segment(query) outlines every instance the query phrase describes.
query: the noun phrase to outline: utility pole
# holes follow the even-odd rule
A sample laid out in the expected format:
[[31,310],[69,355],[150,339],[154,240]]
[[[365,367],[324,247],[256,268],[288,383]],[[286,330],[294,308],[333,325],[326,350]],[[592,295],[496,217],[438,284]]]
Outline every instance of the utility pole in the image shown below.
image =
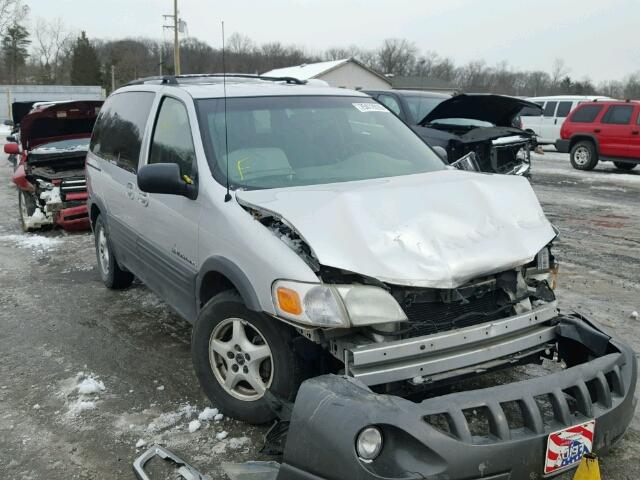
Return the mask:
[[163,15],[165,22],[168,19],[172,20],[171,25],[163,25],[163,28],[170,29],[174,29],[174,74],[179,76],[181,72],[180,63],[179,33],[181,28],[184,24],[180,19],[178,13],[178,0],[174,0],[174,15]]
[[178,5],[178,0],[174,0],[174,55],[175,75],[180,75],[180,60],[179,37],[179,28]]
[[115,91],[115,66],[113,65],[111,65],[111,84],[112,92]]

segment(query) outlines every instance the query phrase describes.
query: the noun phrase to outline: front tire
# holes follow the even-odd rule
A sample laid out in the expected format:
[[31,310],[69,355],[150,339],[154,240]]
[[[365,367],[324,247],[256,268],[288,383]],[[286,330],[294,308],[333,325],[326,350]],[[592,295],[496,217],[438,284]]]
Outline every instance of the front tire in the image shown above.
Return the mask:
[[570,157],[571,164],[575,169],[587,171],[594,169],[598,162],[598,154],[593,142],[589,141],[579,141],[571,148]]
[[616,168],[620,170],[626,171],[630,171],[634,169],[634,168],[638,165],[634,163],[618,162],[613,162]]
[[262,424],[273,420],[276,416],[264,397],[267,390],[288,401],[293,401],[302,380],[302,370],[301,360],[296,354],[292,345],[294,333],[291,328],[261,313],[249,310],[244,304],[239,294],[234,289],[217,294],[203,307],[194,326],[192,334],[192,358],[195,372],[204,391],[213,404],[221,409],[226,415],[253,424]]
[[36,208],[36,204],[33,198],[29,193],[19,189],[18,195],[18,199],[20,218],[21,227],[24,232],[28,232],[36,230],[30,223],[31,218],[35,212]]
[[96,255],[99,273],[103,282],[108,289],[123,289],[128,287],[132,284],[134,277],[131,273],[121,269],[118,264],[106,229],[103,221],[101,215],[96,218],[94,230]]

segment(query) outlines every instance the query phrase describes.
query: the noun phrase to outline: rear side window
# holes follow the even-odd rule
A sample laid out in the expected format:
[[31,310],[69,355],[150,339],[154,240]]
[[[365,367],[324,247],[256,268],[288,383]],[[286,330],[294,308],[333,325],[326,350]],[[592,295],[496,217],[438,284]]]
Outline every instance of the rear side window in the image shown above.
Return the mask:
[[531,107],[524,107],[520,112],[520,116],[540,116],[541,112],[539,109]]
[[183,103],[171,97],[165,97],[162,102],[155,125],[148,163],[176,163],[180,168],[181,175],[188,176],[193,179],[194,175],[195,152],[187,110]]
[[553,117],[555,112],[556,106],[558,102],[552,101],[554,102],[547,102],[544,108],[543,116],[547,117]]
[[571,116],[571,121],[577,123],[590,123],[594,121],[602,109],[602,105],[584,105],[578,107]]
[[111,162],[124,169],[133,173],[137,172],[139,156],[146,123],[156,94],[152,92],[124,92],[113,95],[107,99],[96,122],[89,149],[95,154],[106,160]]
[[572,102],[568,101],[561,101],[563,102],[559,102],[556,114],[557,117],[563,117],[561,118],[567,117],[570,111],[572,106]]
[[634,107],[631,105],[612,105],[606,112],[602,119],[602,123],[611,124],[629,124],[630,122]]

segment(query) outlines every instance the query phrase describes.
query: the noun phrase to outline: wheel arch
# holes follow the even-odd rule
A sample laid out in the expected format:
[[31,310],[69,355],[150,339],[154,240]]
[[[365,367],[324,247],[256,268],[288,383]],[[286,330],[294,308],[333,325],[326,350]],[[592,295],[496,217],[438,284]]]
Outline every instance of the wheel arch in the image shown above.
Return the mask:
[[579,141],[591,141],[594,145],[596,149],[596,153],[600,152],[599,151],[599,142],[595,136],[587,133],[580,133],[572,136],[570,140],[569,149],[570,151]]
[[102,215],[103,219],[103,223],[107,224],[107,210],[105,206],[99,199],[90,197],[87,203],[87,207],[88,207],[91,230],[94,231],[95,227],[95,223],[99,215]]
[[205,260],[196,279],[196,293],[197,311],[200,311],[203,306],[215,295],[224,291],[232,289],[236,290],[240,295],[247,308],[254,311],[262,311],[258,297],[249,279],[242,269],[233,262],[225,257],[217,256],[212,256]]

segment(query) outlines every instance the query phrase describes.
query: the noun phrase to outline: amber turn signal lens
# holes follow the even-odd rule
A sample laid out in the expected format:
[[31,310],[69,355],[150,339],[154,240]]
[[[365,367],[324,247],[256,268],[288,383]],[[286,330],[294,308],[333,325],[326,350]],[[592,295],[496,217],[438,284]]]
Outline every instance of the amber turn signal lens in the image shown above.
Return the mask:
[[295,315],[300,315],[302,312],[302,307],[299,295],[296,291],[283,287],[279,287],[277,290],[277,297],[279,306],[282,311]]

